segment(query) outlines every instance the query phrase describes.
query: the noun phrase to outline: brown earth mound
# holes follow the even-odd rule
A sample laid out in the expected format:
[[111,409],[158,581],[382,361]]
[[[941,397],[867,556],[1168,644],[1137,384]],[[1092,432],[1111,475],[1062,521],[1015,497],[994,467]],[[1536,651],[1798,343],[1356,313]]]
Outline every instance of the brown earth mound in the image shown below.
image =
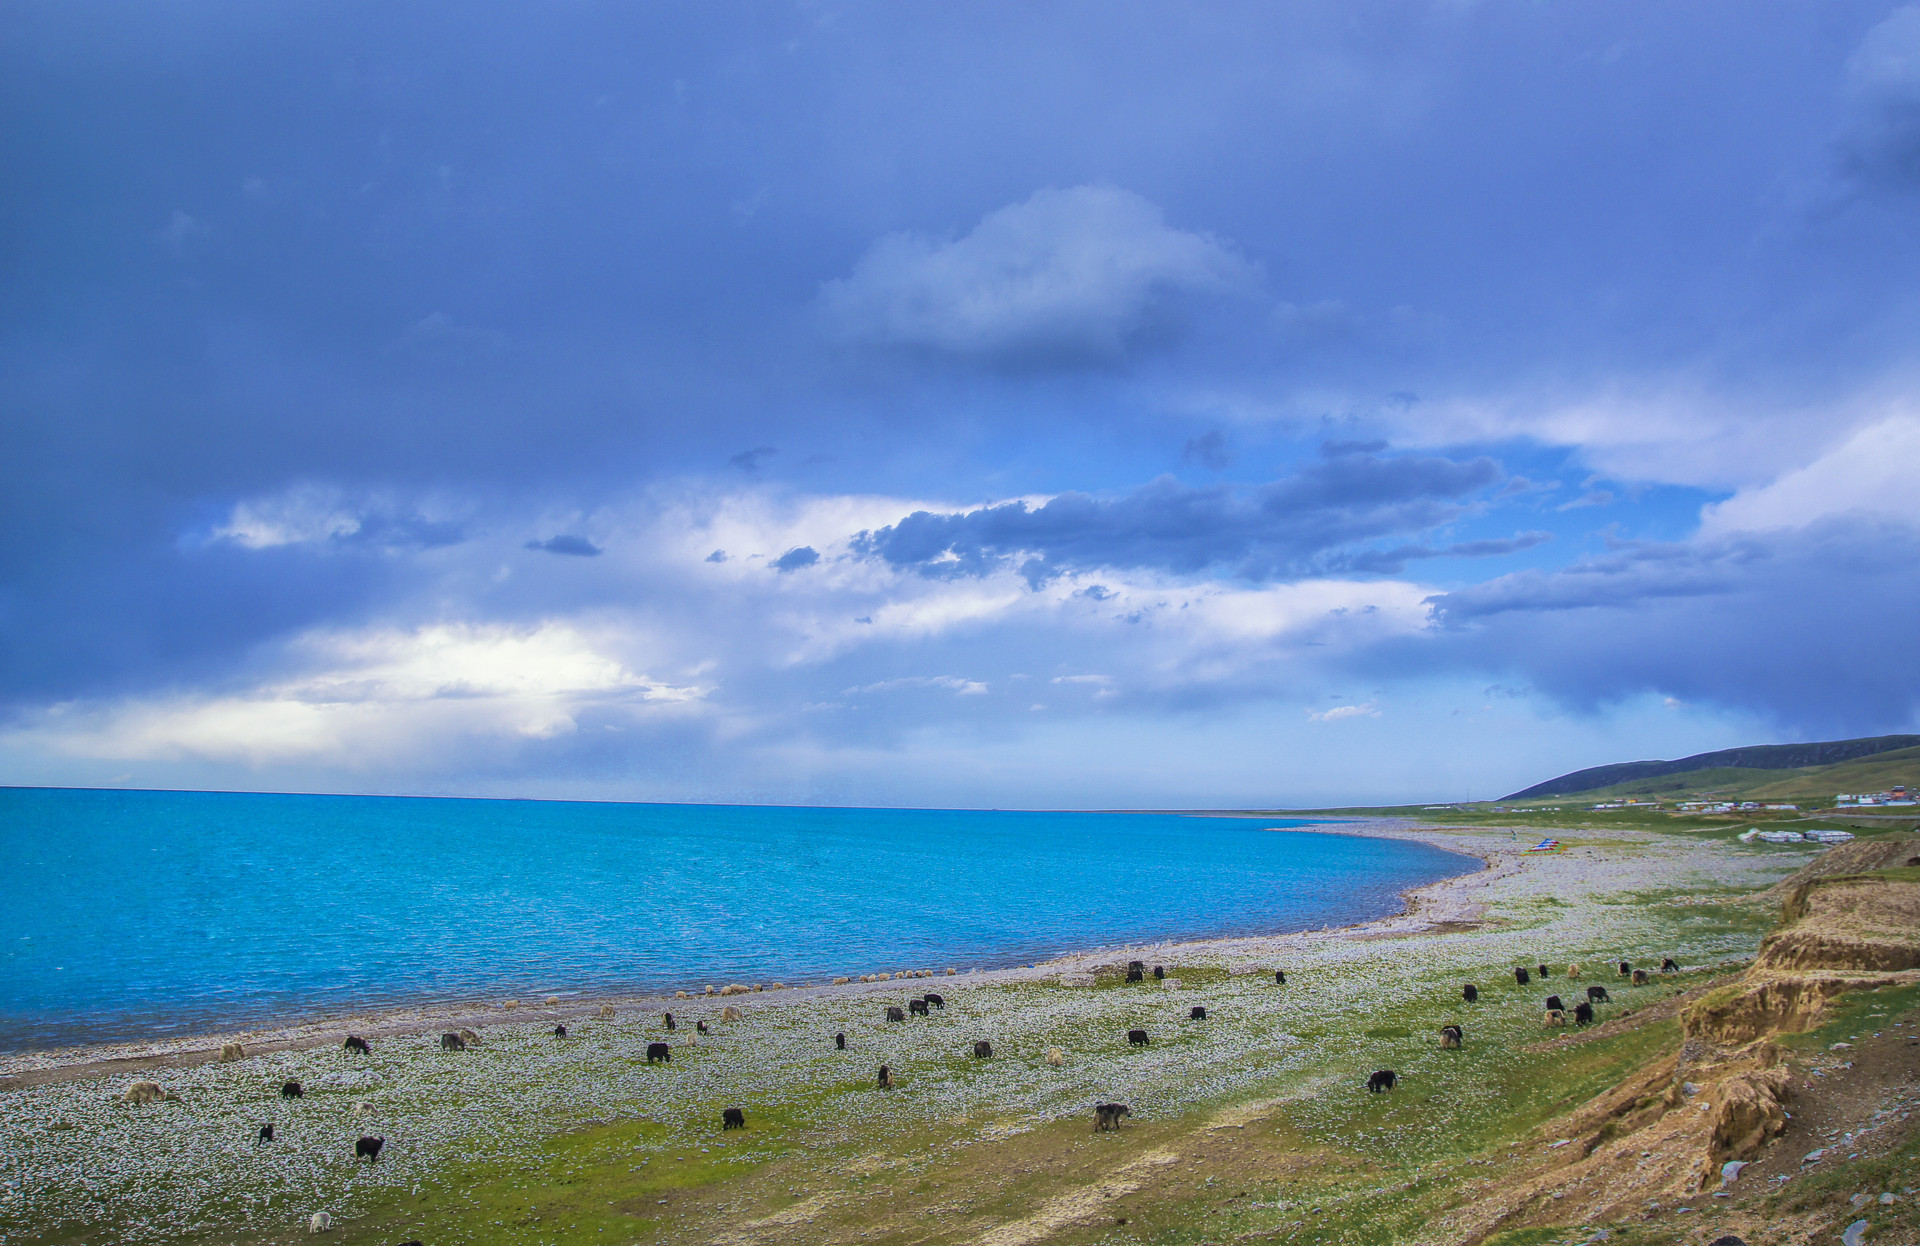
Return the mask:
[[1721,1183],[1723,1164],[1756,1159],[1788,1126],[1794,1077],[1773,1037],[1813,1029],[1824,1020],[1832,1001],[1847,991],[1920,980],[1920,882],[1906,876],[1906,861],[1920,855],[1920,838],[1855,844],[1834,850],[1776,888],[1786,896],[1781,926],[1764,941],[1757,961],[1736,980],[1686,1002],[1681,1014],[1682,1046],[1556,1125],[1576,1145],[1560,1144],[1559,1158],[1485,1196],[1471,1229],[1455,1241],[1477,1241],[1496,1231],[1535,1226],[1623,1222],[1659,1200],[1692,1199]]

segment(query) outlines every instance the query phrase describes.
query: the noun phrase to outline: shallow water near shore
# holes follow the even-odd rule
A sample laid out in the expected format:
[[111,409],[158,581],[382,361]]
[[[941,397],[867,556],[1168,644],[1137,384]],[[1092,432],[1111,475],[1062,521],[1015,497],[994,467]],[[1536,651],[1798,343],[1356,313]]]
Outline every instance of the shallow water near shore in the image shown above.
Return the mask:
[[1297,930],[1362,921],[1399,910],[1399,892],[1476,868],[1477,861],[1419,843],[1265,829],[1311,823],[1170,815],[649,805],[327,796],[0,789],[0,1051],[158,1037],[253,1025],[315,1013],[479,996],[527,998],[686,989],[733,981],[802,983],[842,974],[1021,964],[1065,951],[1138,942]]

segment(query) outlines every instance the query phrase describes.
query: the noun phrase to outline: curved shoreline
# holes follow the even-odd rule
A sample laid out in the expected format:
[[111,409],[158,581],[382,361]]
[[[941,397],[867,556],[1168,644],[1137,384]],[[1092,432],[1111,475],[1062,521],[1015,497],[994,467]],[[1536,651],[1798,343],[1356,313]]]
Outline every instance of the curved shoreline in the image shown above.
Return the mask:
[[[0,1092],[54,1083],[200,1065],[218,1060],[222,1043],[239,1041],[253,1054],[301,1050],[340,1043],[348,1033],[374,1038],[532,1021],[554,1024],[594,1016],[607,1004],[624,1011],[657,1012],[719,1000],[719,995],[605,994],[504,1010],[498,1002],[471,999],[316,1015],[282,1024],[164,1038],[77,1045],[0,1055]],[[1403,910],[1364,921],[1317,929],[1135,943],[1061,953],[1038,964],[940,974],[923,981],[972,986],[1060,977],[1084,977],[1117,959],[1223,958],[1238,972],[1248,971],[1234,960],[1271,959],[1276,952],[1324,940],[1378,940],[1480,928],[1486,906],[1475,897],[1489,885],[1524,868],[1519,857],[1466,842],[1469,837],[1396,819],[1368,819],[1270,828],[1276,833],[1312,833],[1413,841],[1480,862],[1482,866],[1398,892]],[[885,981],[802,985],[755,992],[753,1003],[765,1004],[897,990],[899,978]]]

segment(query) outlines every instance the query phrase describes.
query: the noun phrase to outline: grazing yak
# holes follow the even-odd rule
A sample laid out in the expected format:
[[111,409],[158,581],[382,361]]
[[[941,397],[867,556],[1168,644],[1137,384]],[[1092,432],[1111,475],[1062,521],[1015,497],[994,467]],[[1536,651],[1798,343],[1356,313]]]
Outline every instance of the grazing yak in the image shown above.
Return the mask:
[[1517,967],[1513,970],[1517,985],[1527,985],[1530,981],[1529,971],[1524,967]]
[[1128,1031],[1127,1039],[1130,1045],[1139,1046],[1149,1045],[1149,1038],[1147,1032],[1143,1029],[1133,1029]]
[[283,1098],[303,1098],[303,1089],[300,1082],[296,1080],[287,1080],[281,1086],[280,1093]]
[[908,1001],[908,1013],[916,1015],[925,1016],[929,1015],[929,1007],[924,999],[915,999]]
[[1203,1006],[1194,1006],[1190,1008],[1189,1019],[1193,1021],[1203,1021],[1207,1019],[1207,1009]]
[[363,1136],[356,1141],[355,1148],[355,1159],[365,1158],[370,1162],[376,1162],[380,1151],[384,1144],[384,1138]]
[[696,1032],[701,1035],[708,1034],[710,1031],[705,1021],[696,1021]]
[[1449,1025],[1441,1028],[1441,1048],[1446,1049],[1461,1049],[1463,1041],[1463,1032],[1460,1026],[1454,1025]]
[[894,1085],[889,1065],[881,1065],[878,1070],[877,1077],[877,1086],[881,1089],[891,1089]]
[[1594,985],[1586,988],[1586,994],[1589,1002],[1611,1002],[1607,989],[1603,986]]
[[1624,977],[1630,975],[1632,968],[1631,963],[1623,960],[1619,964],[1618,969],[1619,975]]
[[1367,1084],[1367,1090],[1371,1093],[1377,1093],[1383,1091],[1391,1091],[1395,1090],[1396,1076],[1393,1070],[1382,1069],[1374,1072],[1369,1078]]
[[906,1012],[898,1006],[887,1006],[885,1010],[885,1019],[889,1022],[904,1022],[906,1018]]
[[1473,1002],[1477,1001],[1478,993],[1477,987],[1473,984],[1465,984],[1462,991],[1463,997],[1466,1002]]
[[450,1032],[442,1034],[440,1041],[442,1049],[448,1051],[455,1051],[466,1050],[467,1044],[459,1034]]
[[567,1027],[563,1024],[556,1024],[551,1033],[553,1037],[565,1039],[568,1035]]
[[1057,1047],[1049,1047],[1045,1055],[1047,1065],[1058,1067],[1064,1064],[1064,1051]]
[[1131,961],[1128,967],[1125,978],[1126,983],[1138,983],[1144,981],[1145,973],[1143,962],[1137,961]]
[[723,1110],[722,1119],[722,1130],[741,1129],[746,1129],[746,1122],[743,1110],[737,1107],[730,1107]]
[[1157,980],[1163,980],[1167,977],[1163,966],[1157,965],[1153,967],[1152,975]]
[[1106,1103],[1095,1105],[1094,1132],[1118,1131],[1121,1126],[1121,1118],[1130,1114],[1129,1108],[1125,1105]]
[[1561,1010],[1548,1010],[1543,1015],[1543,1028],[1563,1028],[1566,1024],[1566,1013]]
[[1545,1002],[1545,1008],[1549,1011],[1564,1011],[1564,1005],[1560,996],[1556,994],[1548,997]]
[[257,1135],[258,1141],[265,1142],[270,1142],[274,1141],[274,1125],[271,1123],[263,1123],[260,1128]]
[[1275,970],[1275,983],[1278,985],[1285,985],[1287,981],[1284,970]]
[[1543,963],[1537,965],[1538,976],[1543,980],[1550,978],[1550,969],[1547,964]]
[[236,1041],[230,1041],[222,1044],[219,1057],[220,1062],[229,1062],[243,1059],[247,1056],[243,1045]]
[[650,1042],[646,1050],[646,1059],[649,1064],[657,1062],[671,1062],[671,1048],[666,1042]]
[[986,1040],[978,1040],[973,1045],[973,1058],[982,1059],[992,1058],[993,1053],[991,1043]]
[[944,1011],[945,1003],[944,997],[937,993],[928,993],[924,995],[924,1002],[934,1008]]
[[1591,1003],[1583,1003],[1577,1005],[1574,1011],[1574,1019],[1577,1024],[1584,1025],[1592,1023],[1594,1019],[1594,1011]]
[[364,1038],[357,1035],[348,1035],[344,1041],[343,1046],[344,1050],[364,1055],[370,1055],[370,1046]]
[[1632,985],[1636,987],[1648,985],[1651,980],[1649,973],[1643,969],[1634,969],[1630,980]]
[[1663,973],[1676,973],[1681,970],[1674,958],[1668,957],[1663,959],[1660,971]]
[[677,1029],[674,1016],[671,1012],[664,1012],[663,1016],[664,1028],[671,1033]]
[[844,1032],[837,1032],[834,1037],[835,1045],[837,1050],[846,1050],[846,1037]]

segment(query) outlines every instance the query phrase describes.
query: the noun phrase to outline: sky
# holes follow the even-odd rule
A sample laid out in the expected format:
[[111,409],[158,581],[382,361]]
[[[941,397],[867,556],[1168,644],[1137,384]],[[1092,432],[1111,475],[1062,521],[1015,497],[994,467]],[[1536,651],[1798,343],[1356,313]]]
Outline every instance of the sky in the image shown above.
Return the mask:
[[19,0],[0,9],[0,673],[0,783],[946,807],[1282,807],[1491,798],[1574,768],[1742,745],[1920,729],[1920,5],[1312,0],[1295,3],[498,3]]

